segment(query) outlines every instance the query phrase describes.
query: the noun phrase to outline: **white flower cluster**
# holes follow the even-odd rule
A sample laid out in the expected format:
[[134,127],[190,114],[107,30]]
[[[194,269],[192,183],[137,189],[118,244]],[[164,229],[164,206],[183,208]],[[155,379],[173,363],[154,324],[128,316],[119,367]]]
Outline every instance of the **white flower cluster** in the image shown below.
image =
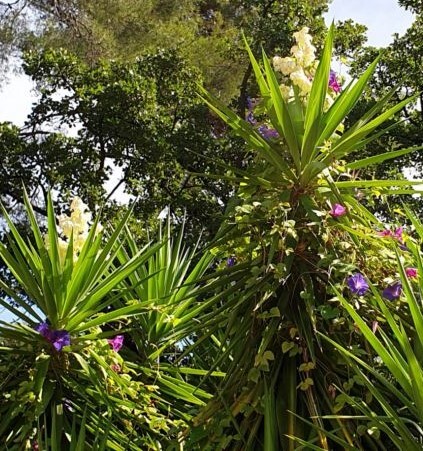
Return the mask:
[[[88,236],[90,227],[90,223],[92,220],[92,215],[87,206],[79,197],[75,197],[72,201],[70,207],[71,215],[69,216],[62,214],[57,217],[61,234],[67,239],[58,238],[58,249],[60,260],[63,263],[64,262],[70,240],[73,239],[73,252],[74,260],[76,260]],[[50,247],[48,235],[45,236],[46,248]],[[99,225],[97,227],[96,233],[100,232],[103,226]]]
[[[315,53],[316,49],[312,44],[312,37],[308,33],[310,28],[304,27],[293,35],[297,44],[291,48],[291,56],[283,58],[278,56],[273,57],[273,64],[275,69],[291,79],[293,84],[299,88],[300,95],[305,96],[311,91],[312,81],[315,72],[316,64],[316,58]],[[285,85],[281,85],[281,91],[283,96],[287,99],[293,96],[293,91]]]

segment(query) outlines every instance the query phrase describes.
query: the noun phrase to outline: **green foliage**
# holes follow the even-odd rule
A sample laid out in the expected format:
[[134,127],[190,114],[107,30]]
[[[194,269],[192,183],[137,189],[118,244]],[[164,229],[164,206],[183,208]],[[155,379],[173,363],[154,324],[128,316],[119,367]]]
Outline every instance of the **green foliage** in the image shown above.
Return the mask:
[[[172,246],[170,225],[163,240],[138,250],[130,236],[124,234],[127,217],[103,240],[96,219],[85,237],[79,231],[87,219],[86,212],[73,209],[73,233],[65,230],[66,220],[60,217],[61,230],[57,228],[51,200],[48,206],[48,234],[43,237],[27,197],[24,198],[33,236],[30,241],[22,238],[7,213],[3,210],[9,229],[8,246],[0,245],[0,256],[18,283],[18,288],[14,289],[1,281],[1,287],[15,305],[2,298],[0,303],[21,320],[17,323],[0,323],[0,367],[2,374],[2,398],[0,402],[0,434],[2,443],[10,449],[19,449],[26,440],[43,442],[52,449],[74,449],[75,444],[67,440],[86,427],[83,438],[77,439],[91,447],[99,445],[98,433],[107,436],[103,444],[108,449],[159,449],[162,444],[178,440],[178,434],[190,418],[189,409],[194,405],[201,405],[211,396],[205,391],[190,384],[176,368],[168,372],[160,366],[159,355],[189,333],[182,328],[207,306],[200,304],[192,297],[197,287],[198,280],[211,263],[211,257],[206,254],[190,275],[188,267],[193,255],[181,248],[182,232]],[[48,324],[49,330],[69,333],[71,343],[58,350],[52,336],[37,330],[41,323]],[[130,338],[127,350],[121,355],[110,347],[106,339],[126,332]],[[169,328],[165,319],[172,315],[175,321]],[[207,372],[202,370],[193,373],[192,379]],[[161,313],[163,328],[158,328]],[[168,412],[170,404],[175,408],[172,413]],[[160,353],[151,354],[160,347]]]
[[[19,323],[0,323],[0,372],[4,375],[0,403],[0,440],[10,449],[40,445],[47,449],[196,449],[295,450],[298,444],[306,449],[421,449],[423,400],[421,395],[423,334],[421,296],[423,226],[405,206],[388,232],[384,223],[363,205],[376,197],[414,193],[409,180],[359,180],[355,171],[412,153],[414,146],[352,160],[354,153],[396,127],[394,116],[418,95],[391,104],[396,92],[391,90],[351,122],[344,119],[356,110],[381,57],[374,58],[362,75],[337,93],[330,67],[335,36],[331,26],[319,61],[314,62],[314,48],[305,30],[297,34],[291,56],[275,71],[263,50],[260,62],[249,46],[250,70],[255,75],[260,98],[253,99],[246,115],[238,115],[202,88],[202,96],[214,113],[246,143],[247,155],[232,166],[225,149],[239,149],[237,140],[216,139],[224,129],[216,120],[211,140],[210,121],[194,92],[199,73],[173,51],[147,55],[132,63],[102,62],[90,67],[65,51],[29,54],[25,68],[38,81],[43,96],[32,112],[26,137],[14,127],[3,125],[8,164],[21,168],[21,174],[34,174],[25,158],[27,149],[47,148],[45,165],[39,164],[45,189],[53,180],[64,196],[82,186],[93,207],[102,196],[98,181],[107,177],[108,158],[124,169],[124,181],[141,199],[134,204],[148,217],[167,203],[179,214],[183,207],[205,208],[201,196],[208,187],[207,198],[218,204],[234,185],[238,188],[215,240],[199,255],[184,246],[184,231],[174,232],[170,215],[157,240],[141,246],[145,240],[130,230],[130,208],[109,232],[99,230],[97,218],[88,232],[87,211],[71,207],[72,228],[67,217],[55,215],[48,195],[46,236],[41,229],[27,195],[23,196],[32,235],[24,239],[4,207],[8,244],[0,244],[0,255],[15,283],[0,282],[0,303],[19,318]],[[231,185],[210,183],[194,188],[187,197],[175,195],[172,177],[187,184],[200,171],[209,173],[222,166]],[[245,9],[257,7],[257,22],[277,27],[272,17],[284,10],[280,2],[243,2]],[[50,132],[45,135],[40,127],[50,122],[62,125],[84,124],[73,138]],[[156,6],[175,17],[193,2],[180,4],[149,2],[146,11]],[[357,294],[349,283],[352,273],[366,275],[371,290]],[[387,303],[383,289],[401,279],[401,292]],[[305,18],[327,2],[297,3]],[[213,8],[223,7],[216,20],[223,19],[224,6],[239,12],[239,2],[213,2]],[[105,339],[124,334],[126,344],[119,353]],[[70,153],[80,180],[60,160]],[[186,148],[201,148],[203,155],[184,159]],[[58,332],[69,334],[70,343],[57,347]],[[116,14],[122,24],[121,3],[115,4]],[[418,281],[406,271],[416,266]],[[246,95],[249,77],[240,90]],[[399,228],[406,217],[408,229]],[[130,16],[128,30],[135,26]]]
[[[232,138],[220,121],[208,113],[196,95],[196,83],[202,83],[225,103],[235,102],[241,115],[245,111],[247,94],[256,92],[251,82],[252,67],[244,50],[241,29],[245,32],[255,52],[261,45],[268,53],[285,52],[293,45],[292,32],[305,23],[313,30],[319,47],[325,27],[322,14],[327,8],[327,0],[286,2],[276,1],[205,1],[201,0],[167,1],[101,1],[64,1],[54,6],[48,2],[16,2],[4,9],[3,26],[11,36],[15,46],[26,55],[24,69],[40,87],[41,99],[36,103],[25,127],[19,131],[11,125],[3,124],[0,133],[0,146],[9,156],[0,170],[3,176],[0,191],[4,204],[17,205],[16,212],[21,210],[20,182],[24,180],[36,211],[45,215],[46,192],[50,189],[60,190],[59,206],[73,194],[82,195],[92,206],[106,203],[105,212],[111,218],[121,215],[119,207],[109,201],[104,189],[104,182],[111,178],[116,166],[124,173],[116,180],[115,189],[125,187],[127,194],[139,198],[135,209],[136,217],[154,224],[154,218],[167,204],[180,219],[187,210],[192,241],[205,228],[204,239],[211,238],[217,231],[223,210],[233,192],[233,187],[224,174],[227,163],[236,168],[244,168],[251,160],[241,140]],[[356,47],[363,30],[349,23],[347,34],[340,24],[339,50],[346,53],[350,46],[344,39],[347,35]],[[219,175],[219,179],[195,177],[194,173]],[[22,22],[20,27],[12,27],[17,20]],[[132,221],[133,229],[141,232]]]
[[[231,363],[215,397],[196,419],[199,428],[204,427],[208,434],[201,446],[211,449],[295,449],[294,436],[301,443],[311,443],[318,449],[331,449],[336,442],[347,448],[362,449],[361,439],[356,433],[356,424],[347,417],[326,415],[336,412],[336,404],[330,394],[337,380],[346,380],[348,369],[338,364],[337,355],[317,333],[327,335],[335,342],[343,343],[354,327],[336,295],[343,290],[346,277],[354,271],[395,274],[394,257],[377,233],[384,225],[354,197],[358,188],[371,197],[374,187],[387,194],[394,192],[413,193],[407,180],[359,180],[341,160],[379,137],[384,130],[383,123],[413,99],[407,99],[392,107],[387,106],[390,95],[376,104],[344,131],[342,126],[345,117],[357,104],[379,60],[374,61],[360,78],[351,82],[331,102],[327,102],[333,32],[331,28],[308,95],[296,85],[286,98],[278,75],[273,69],[264,53],[262,65],[249,53],[261,96],[261,103],[256,107],[260,122],[277,131],[279,136],[263,137],[258,125],[244,120],[207,93],[202,93],[210,107],[239,135],[243,137],[255,155],[255,164],[249,171],[239,172],[237,198],[214,244],[241,263],[249,262],[247,283],[239,300],[230,310],[222,353]],[[371,301],[360,304],[363,321],[375,321],[375,303]],[[350,163],[351,167],[361,167],[391,158],[397,154],[382,154],[371,160],[362,159]],[[349,345],[359,356],[363,345],[361,337],[352,336]],[[338,218],[328,211],[336,204],[342,204],[347,210]],[[369,251],[364,255],[360,244]]]
[[268,1],[186,0],[117,0],[112,3],[106,0],[87,1],[61,0],[59,4],[31,0],[27,2],[19,0],[9,7],[0,5],[0,13],[3,12],[3,30],[4,58],[10,54],[10,48],[20,50],[58,48],[62,47],[80,56],[84,61],[92,63],[102,58],[130,61],[142,54],[154,52],[158,49],[176,49],[192,64],[200,70],[208,88],[226,101],[237,95],[238,88],[244,78],[247,83],[250,73],[241,37],[241,29],[258,45],[265,45],[266,50],[273,52],[278,49],[286,50],[290,46],[292,33],[300,25],[309,25],[317,36],[325,30],[322,14],[327,10],[327,0],[289,2],[277,0]]
[[[372,105],[386,94],[393,86],[397,88],[390,101],[391,104],[397,103],[405,97],[415,94],[416,97],[414,101],[401,109],[394,118],[398,124],[370,145],[363,148],[363,154],[369,156],[388,151],[392,152],[402,148],[421,144],[423,139],[422,134],[422,117],[421,110],[422,102],[421,93],[423,89],[420,76],[422,69],[422,21],[420,1],[406,1],[399,4],[415,10],[416,14],[413,23],[403,36],[395,35],[393,41],[383,52],[373,77],[366,92],[356,109],[351,116],[350,120],[362,114],[362,110]],[[390,178],[396,174],[402,175],[403,168],[412,168],[411,176],[418,177],[422,170],[422,158],[420,153],[403,156],[371,168],[361,173],[362,178]],[[353,73],[358,73],[373,59],[378,50],[370,47],[361,52],[351,63]],[[388,206],[386,199],[382,198],[375,206],[382,214],[389,215],[389,208],[398,205],[405,200],[397,198],[391,198]],[[406,200],[417,211],[421,210],[421,198],[410,198]]]
[[[107,201],[102,183],[113,177],[117,167],[122,174],[114,181],[116,188],[123,186],[128,194],[137,198],[135,209],[137,218],[145,221],[150,220],[167,206],[181,219],[185,213],[191,218],[189,226],[199,234],[204,227],[206,234],[216,231],[224,204],[228,199],[232,188],[228,183],[195,177],[192,172],[222,172],[218,162],[228,159],[242,165],[242,152],[236,140],[226,139],[219,141],[212,139],[213,121],[196,94],[197,84],[201,82],[200,75],[172,50],[142,57],[132,63],[104,62],[94,67],[89,67],[65,51],[27,54],[25,69],[39,85],[42,94],[23,129],[19,131],[12,125],[3,124],[0,143],[6,155],[1,171],[3,176],[2,195],[10,203],[22,200],[18,186],[21,180],[26,180],[31,193],[45,192],[52,187],[60,190],[62,206],[70,195],[77,193],[87,199],[91,207]],[[109,218],[115,214],[113,203],[107,202]]]
[[[356,416],[358,434],[374,437],[376,442],[382,440],[385,447],[388,440],[397,449],[409,448],[417,450],[421,448],[423,439],[422,429],[423,419],[421,388],[423,369],[421,363],[423,320],[421,302],[420,276],[410,278],[406,273],[406,268],[415,266],[422,270],[422,258],[420,247],[422,236],[421,224],[409,210],[406,214],[413,223],[418,234],[417,240],[407,240],[407,247],[411,255],[406,257],[396,249],[397,269],[396,277],[400,277],[404,295],[396,306],[382,298],[377,287],[372,286],[372,295],[379,320],[374,329],[369,326],[359,309],[337,291],[337,298],[353,320],[357,329],[365,339],[368,348],[362,355],[350,350],[343,344],[335,342],[326,336],[321,337],[336,348],[350,369],[356,373],[355,379],[366,391],[365,401],[358,396],[350,392],[351,387],[337,387],[341,394],[336,399],[342,403],[338,411],[345,412],[347,405]],[[369,277],[377,277],[377,273],[368,271]],[[364,245],[361,252],[369,252]],[[370,351],[373,360],[367,356]]]

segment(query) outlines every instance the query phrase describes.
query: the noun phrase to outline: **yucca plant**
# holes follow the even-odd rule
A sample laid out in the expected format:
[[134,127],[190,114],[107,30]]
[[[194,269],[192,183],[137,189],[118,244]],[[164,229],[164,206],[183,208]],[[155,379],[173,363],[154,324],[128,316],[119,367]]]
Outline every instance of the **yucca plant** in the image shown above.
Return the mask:
[[[94,423],[88,424],[87,410],[80,419],[77,415],[73,416],[71,431],[67,434],[70,446],[69,451],[84,451],[88,449],[92,451],[105,451],[108,449],[116,449],[116,445],[112,442],[108,444],[108,435],[107,424],[102,420],[101,425]],[[48,451],[57,451],[63,449],[63,444],[60,415],[54,409],[51,413],[51,427],[44,429],[39,426],[36,437],[31,441],[25,444],[27,449],[32,449]],[[49,423],[47,418],[43,418],[44,425]],[[87,437],[90,435],[93,436],[91,440]]]
[[[32,232],[31,239],[24,239],[17,230],[7,212],[3,208],[3,214],[9,228],[8,245],[0,245],[0,256],[17,283],[15,290],[0,280],[0,287],[4,296],[0,299],[0,303],[19,319],[14,323],[0,322],[0,359],[2,396],[0,400],[0,442],[8,449],[23,449],[23,444],[40,436],[45,438],[47,445],[55,449],[68,449],[73,430],[82,428],[86,422],[87,444],[94,443],[94,432],[108,433],[107,449],[157,449],[177,436],[179,429],[185,423],[169,413],[169,403],[162,399],[157,387],[128,367],[118,352],[122,346],[122,330],[110,330],[110,326],[135,315],[148,314],[152,307],[152,299],[130,299],[122,295],[119,286],[141,267],[164,245],[163,241],[142,248],[120,263],[117,257],[122,251],[119,237],[124,230],[129,213],[105,239],[98,225],[98,218],[89,226],[89,214],[81,201],[75,201],[72,206],[72,216],[55,218],[51,197],[48,198],[47,235],[43,235],[27,197],[25,203]],[[61,443],[60,447],[54,448],[53,443]],[[60,230],[55,222],[59,219]]]
[[[224,374],[220,371],[210,371],[207,362],[195,358],[194,352],[187,352],[203,333],[201,319],[210,314],[211,309],[216,307],[215,279],[220,278],[219,285],[224,287],[236,279],[215,271],[212,267],[217,258],[207,249],[198,252],[197,246],[190,248],[184,245],[184,220],[177,233],[169,215],[166,223],[160,223],[157,241],[164,243],[116,288],[120,296],[114,305],[119,306],[135,300],[144,301],[149,300],[150,306],[147,312],[132,317],[126,321],[127,335],[133,343],[132,349],[126,349],[127,364],[131,369],[142,373],[159,387],[163,396],[167,396],[174,413],[185,419],[191,418],[188,412],[194,406],[204,406],[212,396],[209,392],[197,386],[205,375],[221,378]],[[116,257],[122,266],[139,253],[139,246],[136,240],[127,229]],[[150,243],[145,249],[155,245]]]
[[[261,66],[247,46],[261,96],[255,109],[251,107],[246,118],[241,118],[203,90],[203,98],[212,110],[238,135],[245,139],[255,157],[255,165],[247,172],[234,171],[239,186],[237,201],[216,239],[216,246],[235,256],[239,264],[250,263],[248,283],[236,294],[237,300],[228,310],[224,333],[220,341],[222,354],[229,362],[227,373],[215,397],[197,418],[198,430],[208,437],[202,445],[207,449],[240,449],[293,450],[296,445],[290,436],[328,450],[337,441],[354,448],[355,424],[339,418],[322,417],[335,411],[330,389],[334,381],[349,379],[345,368],[336,365],[332,347],[328,347],[316,332],[331,335],[342,343],[349,334],[349,325],[343,310],[328,301],[335,296],[330,280],[341,289],[346,275],[368,263],[356,246],[384,226],[356,199],[357,190],[370,197],[374,186],[383,194],[413,193],[412,182],[401,180],[360,180],[354,175],[355,170],[412,151],[406,149],[348,163],[342,160],[371,142],[387,130],[382,124],[405,106],[412,98],[384,110],[394,90],[377,103],[347,130],[343,132],[343,121],[358,101],[377,64],[378,58],[358,80],[353,80],[340,92],[330,68],[334,30],[332,25],[318,65],[313,60],[315,50],[305,29],[295,35],[297,42],[293,56],[283,60],[282,74],[275,71],[264,53]],[[390,267],[392,263],[387,258],[371,264],[376,268]],[[381,242],[374,242],[374,248],[383,253]],[[370,305],[365,313],[371,319],[373,312]],[[328,435],[327,421],[335,432]]]

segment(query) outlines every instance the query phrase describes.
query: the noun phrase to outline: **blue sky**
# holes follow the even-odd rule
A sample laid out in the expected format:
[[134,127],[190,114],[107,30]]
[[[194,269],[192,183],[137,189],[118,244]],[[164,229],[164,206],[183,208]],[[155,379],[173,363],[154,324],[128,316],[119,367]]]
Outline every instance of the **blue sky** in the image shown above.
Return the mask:
[[[351,18],[357,22],[364,24],[368,27],[368,44],[374,46],[387,46],[392,40],[392,35],[396,33],[403,34],[410,25],[413,19],[412,14],[399,7],[396,0],[333,0],[326,18],[328,24],[333,20],[343,20]],[[23,75],[10,77],[10,83],[4,87],[0,93],[0,121],[10,121],[18,125],[22,125],[31,107],[31,103],[36,99],[32,91],[33,87],[32,81]],[[1,312],[2,308],[0,306],[0,319],[6,320],[10,317]]]
[[329,23],[332,19],[339,20],[344,20],[351,18],[355,21],[363,24],[367,26],[368,44],[376,47],[385,46],[392,41],[392,35],[395,33],[403,34],[410,25],[413,19],[413,15],[398,5],[397,0],[333,0],[326,18]]

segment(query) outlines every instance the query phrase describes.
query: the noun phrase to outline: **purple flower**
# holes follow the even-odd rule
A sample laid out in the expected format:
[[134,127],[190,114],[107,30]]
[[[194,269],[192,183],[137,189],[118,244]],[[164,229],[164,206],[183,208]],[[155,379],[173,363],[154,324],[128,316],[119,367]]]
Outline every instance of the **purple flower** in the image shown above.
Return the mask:
[[340,204],[334,204],[329,212],[329,214],[333,217],[338,217],[342,216],[347,213],[345,212],[347,211],[345,207]]
[[393,301],[399,298],[401,294],[402,290],[402,286],[401,282],[397,282],[385,288],[382,293],[383,297],[391,301]]
[[330,73],[328,85],[335,93],[339,93],[341,91],[341,87],[338,82],[337,80],[335,71],[331,70],[330,69]]
[[70,344],[70,335],[68,331],[64,330],[54,330],[52,334],[51,342],[53,346],[57,351],[61,351],[64,346],[69,346]]
[[44,337],[48,340],[50,340],[51,336],[51,330],[49,325],[47,322],[43,322],[36,326],[35,329],[38,332]]
[[52,330],[50,326],[47,322],[43,322],[36,326],[35,329],[38,332],[48,341],[52,344],[56,351],[61,351],[64,346],[70,345],[70,335],[68,331],[64,330]]
[[108,342],[109,344],[115,352],[119,352],[123,345],[124,337],[123,335],[117,335],[112,339],[108,339]]
[[273,138],[279,138],[279,133],[274,129],[270,128],[265,125],[261,125],[257,129],[260,135],[267,140]]
[[236,263],[236,257],[232,256],[228,258],[226,263],[227,265],[227,267],[231,267],[235,265]]
[[369,286],[366,280],[362,274],[360,273],[355,273],[347,279],[347,284],[351,292],[360,296],[362,296],[369,290]]
[[246,121],[250,123],[252,125],[256,125],[257,123],[256,119],[254,117],[253,113],[250,111],[249,111],[246,116]]

